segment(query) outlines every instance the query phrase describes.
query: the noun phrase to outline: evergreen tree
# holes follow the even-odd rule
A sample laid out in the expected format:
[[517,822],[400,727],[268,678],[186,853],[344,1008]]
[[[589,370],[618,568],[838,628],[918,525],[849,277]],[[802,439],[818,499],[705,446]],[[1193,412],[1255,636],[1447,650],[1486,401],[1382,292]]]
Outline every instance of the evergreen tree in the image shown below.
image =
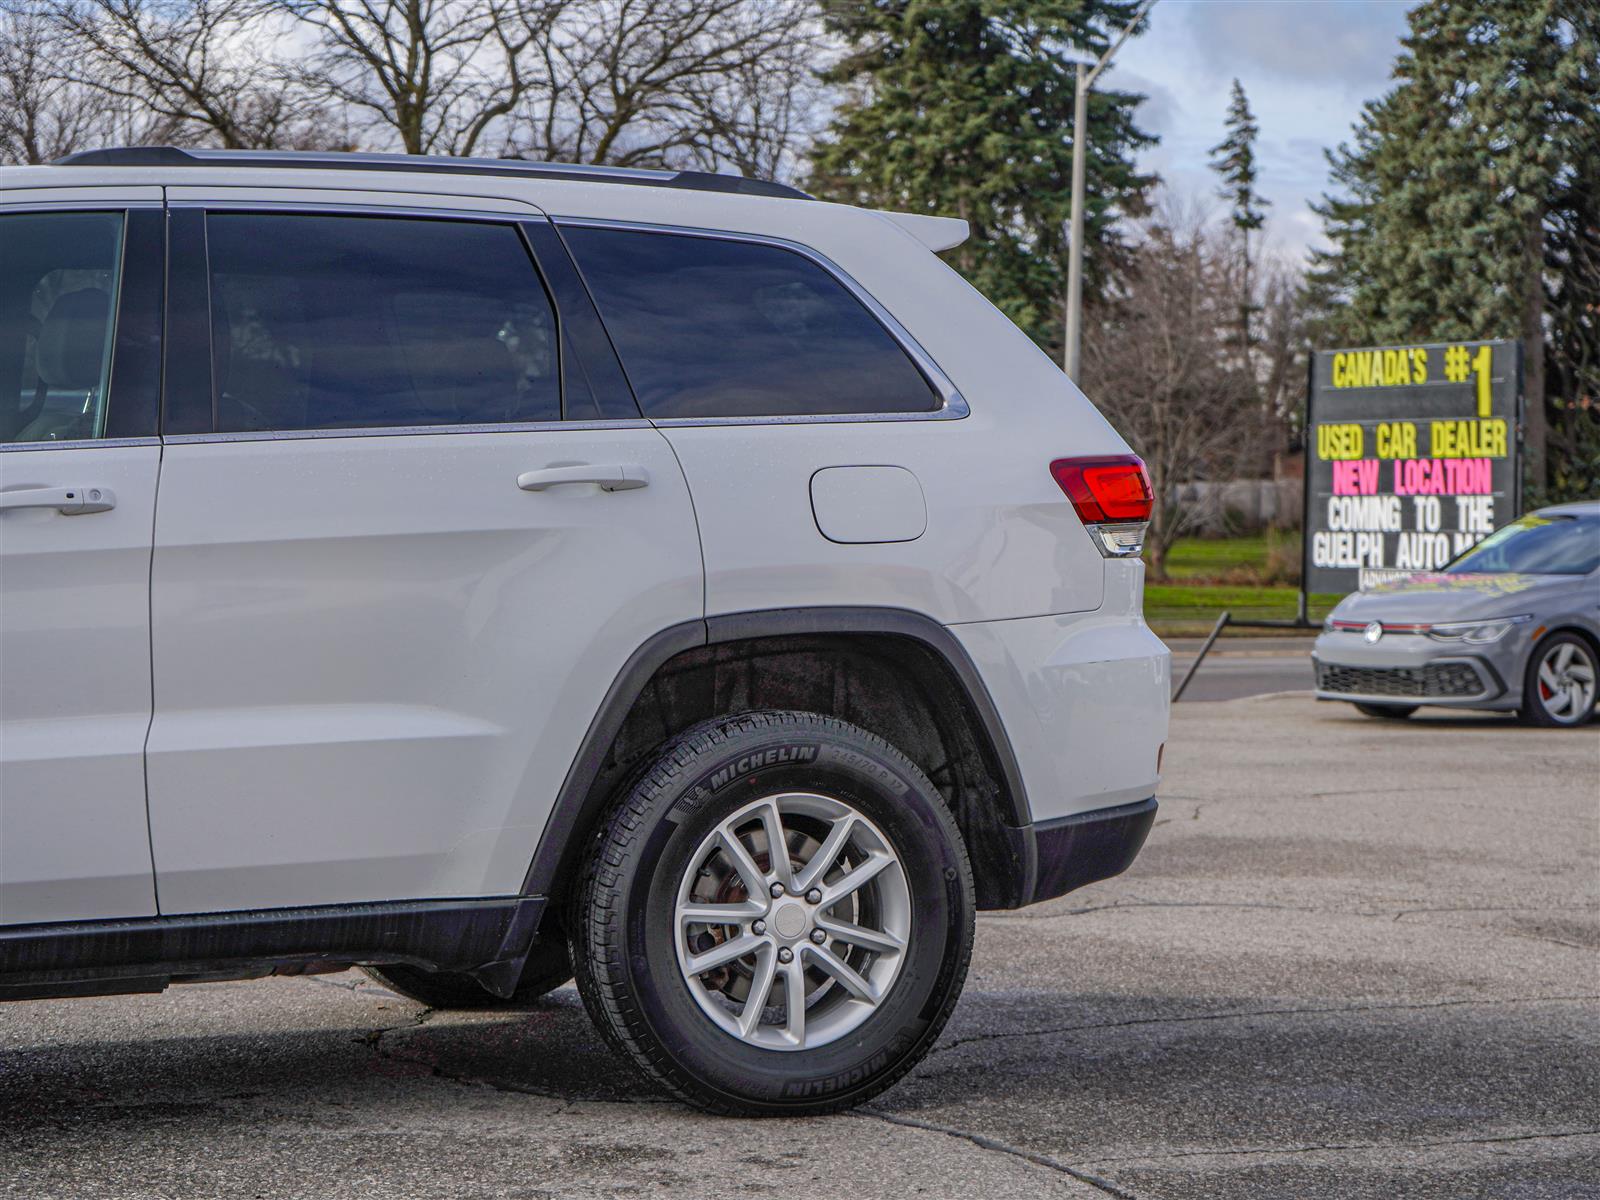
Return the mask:
[[[1134,14],[1138,0],[857,0],[824,4],[826,23],[851,49],[828,77],[845,92],[828,134],[813,151],[811,189],[824,197],[867,206],[962,217],[973,227],[970,239],[946,257],[1046,350],[1059,357],[1067,256],[1063,224],[1069,217],[1075,63],[1096,58]],[[1091,292],[1118,243],[1113,229],[1118,216],[1141,210],[1152,179],[1133,168],[1133,152],[1154,142],[1133,123],[1138,94],[1096,89],[1089,98],[1085,263]]]
[[1530,491],[1543,491],[1548,403],[1558,408],[1593,396],[1594,378],[1553,363],[1552,331],[1567,330],[1566,341],[1593,339],[1597,300],[1593,283],[1579,277],[1585,256],[1563,248],[1592,221],[1579,212],[1591,195],[1600,153],[1600,7],[1557,0],[1425,0],[1412,11],[1393,90],[1364,109],[1354,143],[1329,156],[1341,192],[1319,207],[1333,250],[1314,256],[1313,289],[1331,308],[1327,329],[1335,340],[1351,343],[1516,336],[1524,339]]
[[1240,81],[1234,78],[1225,124],[1227,133],[1224,139],[1210,150],[1212,168],[1221,178],[1224,185],[1218,194],[1231,203],[1230,219],[1238,240],[1237,283],[1237,337],[1242,362],[1249,364],[1252,341],[1251,322],[1256,309],[1252,288],[1252,267],[1250,235],[1263,227],[1269,202],[1256,191],[1257,172],[1254,146],[1260,131]]

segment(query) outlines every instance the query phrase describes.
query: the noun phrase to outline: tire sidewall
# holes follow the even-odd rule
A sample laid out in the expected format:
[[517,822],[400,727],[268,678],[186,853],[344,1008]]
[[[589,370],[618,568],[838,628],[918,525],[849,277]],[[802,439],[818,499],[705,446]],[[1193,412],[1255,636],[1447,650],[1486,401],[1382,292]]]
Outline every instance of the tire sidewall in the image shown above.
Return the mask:
[[[892,1074],[938,1032],[964,975],[972,934],[972,888],[954,824],[924,777],[905,759],[849,727],[819,717],[736,733],[708,752],[697,754],[654,798],[653,824],[624,865],[625,972],[653,1038],[677,1067],[714,1094],[773,1111],[847,1097]],[[912,927],[906,955],[888,996],[863,1024],[832,1043],[805,1051],[770,1050],[748,1045],[719,1028],[701,1011],[681,974],[677,957],[675,911],[678,888],[691,857],[719,822],[755,799],[785,791],[815,792],[842,800],[870,819],[889,840],[900,860],[911,895]]]

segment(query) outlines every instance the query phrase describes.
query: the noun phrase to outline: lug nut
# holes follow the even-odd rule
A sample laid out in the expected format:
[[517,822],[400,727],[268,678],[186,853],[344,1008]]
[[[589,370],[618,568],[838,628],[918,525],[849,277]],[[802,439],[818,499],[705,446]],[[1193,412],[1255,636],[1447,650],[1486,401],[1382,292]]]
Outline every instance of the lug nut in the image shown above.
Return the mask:
[[785,889],[781,883],[774,881],[769,888],[769,893],[774,899],[783,896]]
[[794,959],[793,951],[787,947],[779,948],[778,955],[778,959],[780,963],[788,964]]
[[806,893],[805,898],[807,902],[814,905],[820,903],[822,899],[822,892],[817,888],[812,888]]
[[827,935],[822,929],[814,929],[810,936],[812,942],[820,945],[825,942]]
[[752,931],[756,936],[764,935],[766,931],[766,924],[763,920],[757,919],[752,923]]

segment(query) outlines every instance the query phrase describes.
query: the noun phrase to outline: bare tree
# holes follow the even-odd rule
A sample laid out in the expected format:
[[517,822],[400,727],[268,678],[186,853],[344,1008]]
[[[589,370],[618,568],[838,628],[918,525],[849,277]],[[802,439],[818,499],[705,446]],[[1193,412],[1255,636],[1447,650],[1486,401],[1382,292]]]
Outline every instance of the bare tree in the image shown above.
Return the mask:
[[1225,286],[1229,249],[1223,236],[1198,211],[1168,202],[1142,227],[1143,238],[1098,304],[1087,312],[1083,387],[1147,463],[1156,497],[1147,544],[1152,577],[1164,579],[1167,551],[1197,515],[1173,502],[1176,486],[1203,478],[1226,478],[1260,424],[1254,384],[1230,351],[1228,333],[1234,317],[1233,293]]
[[1275,466],[1279,458],[1291,449],[1292,441],[1304,428],[1309,342],[1303,270],[1297,263],[1269,260],[1261,264],[1259,293],[1254,308],[1259,329],[1255,370],[1259,381],[1263,412],[1262,460],[1265,466]]
[[809,5],[802,0],[592,0],[574,7],[540,48],[547,86],[529,95],[514,133],[515,148],[528,156],[628,166],[736,164],[764,168],[783,162],[799,124],[805,76],[811,70],[809,50],[819,36]]
[[46,0],[51,18],[83,51],[72,72],[75,82],[95,89],[144,118],[169,125],[172,140],[208,142],[234,149],[303,145],[317,127],[302,96],[286,85],[269,51],[271,8],[261,0]]
[[824,127],[829,108],[827,88],[819,72],[835,51],[819,26],[797,21],[790,35],[757,60],[746,61],[724,75],[693,81],[685,89],[691,112],[698,115],[698,128],[690,147],[696,166],[710,171],[730,167],[744,176],[789,181],[805,173],[804,153]]
[[110,116],[108,100],[98,92],[75,83],[63,73],[60,65],[73,59],[73,48],[66,33],[35,5],[6,2],[0,2],[0,162],[43,163],[90,144],[104,129]]
[[544,68],[553,27],[569,0],[280,0],[290,13],[314,31],[316,39],[294,76],[312,95],[363,114],[382,130],[379,141],[395,140],[405,153],[473,155],[536,87],[548,90],[553,84]]

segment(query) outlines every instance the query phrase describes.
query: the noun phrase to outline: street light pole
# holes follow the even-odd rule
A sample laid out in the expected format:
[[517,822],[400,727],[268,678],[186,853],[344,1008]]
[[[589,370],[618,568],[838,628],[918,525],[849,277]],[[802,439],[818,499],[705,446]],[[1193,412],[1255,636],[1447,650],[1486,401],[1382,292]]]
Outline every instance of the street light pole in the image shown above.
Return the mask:
[[1064,368],[1068,376],[1075,382],[1079,379],[1081,305],[1086,157],[1085,153],[1087,92],[1085,66],[1081,62],[1076,69],[1075,105],[1074,109],[1068,278],[1066,305]]
[[1145,0],[1118,38],[1089,71],[1080,63],[1076,67],[1068,273],[1063,366],[1067,375],[1076,383],[1079,376],[1086,164],[1087,119],[1086,114],[1088,91],[1096,78],[1154,4],[1156,0]]

